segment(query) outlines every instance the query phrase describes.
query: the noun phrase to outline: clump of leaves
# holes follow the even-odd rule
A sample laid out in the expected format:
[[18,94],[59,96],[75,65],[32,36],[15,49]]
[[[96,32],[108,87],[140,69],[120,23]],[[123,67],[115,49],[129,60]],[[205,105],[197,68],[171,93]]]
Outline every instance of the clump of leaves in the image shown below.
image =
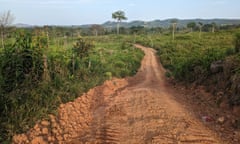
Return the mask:
[[12,136],[14,132],[22,130],[24,126],[22,126],[26,119],[26,115],[29,115],[30,108],[25,108],[36,104],[30,104],[29,102],[33,98],[28,94],[28,90],[32,89],[38,86],[39,82],[43,81],[42,80],[43,71],[43,52],[36,44],[32,42],[32,38],[30,34],[20,32],[16,34],[16,41],[11,45],[6,45],[5,49],[1,52],[0,70],[0,112],[1,110],[0,117],[0,126],[1,128],[0,132],[1,136],[0,139],[0,143],[4,140]]
[[238,53],[240,52],[240,33],[237,33],[235,36],[235,52]]
[[79,38],[75,44],[73,45],[72,52],[72,56],[70,61],[68,65],[68,68],[71,74],[74,74],[76,70],[78,70],[80,66],[80,62],[84,62],[84,59],[88,57],[90,52],[90,50],[94,48],[94,46],[93,42],[88,41],[83,39],[84,38]]
[[41,77],[43,73],[43,63],[42,59],[43,55],[42,51],[33,45],[31,37],[29,34],[18,34],[16,38],[16,42],[11,46],[5,48],[2,55],[0,72],[1,74],[2,79],[1,88],[6,92],[10,92],[14,89],[20,86],[27,79],[32,82],[29,82],[32,84],[37,82],[40,81]]
[[77,56],[81,58],[86,57],[89,55],[89,51],[94,47],[94,44],[92,42],[82,39],[84,38],[79,38],[77,42],[76,43],[75,45],[74,43],[73,50],[73,51],[76,55]]

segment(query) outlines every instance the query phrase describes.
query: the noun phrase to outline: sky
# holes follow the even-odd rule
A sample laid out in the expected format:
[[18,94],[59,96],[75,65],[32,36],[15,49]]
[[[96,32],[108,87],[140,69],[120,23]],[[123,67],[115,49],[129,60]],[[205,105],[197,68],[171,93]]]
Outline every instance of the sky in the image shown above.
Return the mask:
[[0,13],[10,10],[13,15],[14,15],[15,19],[14,23],[21,23],[35,25],[71,25],[94,24],[101,24],[107,21],[113,21],[112,17],[112,13],[116,11],[120,10],[124,11],[128,19],[127,21],[139,20],[148,21],[159,19],[160,20],[171,18],[187,19],[198,18],[208,19],[215,18],[240,19],[240,0],[0,0]]

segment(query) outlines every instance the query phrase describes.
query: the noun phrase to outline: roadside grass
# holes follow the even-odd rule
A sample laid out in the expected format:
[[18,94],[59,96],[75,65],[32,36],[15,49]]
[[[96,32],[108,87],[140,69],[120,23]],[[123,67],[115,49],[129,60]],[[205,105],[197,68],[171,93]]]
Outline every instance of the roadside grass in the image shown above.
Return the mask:
[[[65,40],[60,40],[63,44],[57,44],[55,38],[55,42],[50,42],[49,48],[44,50],[44,54],[46,55],[48,68],[46,72],[48,76],[44,77],[36,85],[32,85],[31,81],[25,80],[21,87],[16,87],[15,89],[8,93],[3,92],[3,89],[0,89],[0,108],[1,112],[0,121],[0,143],[10,143],[13,135],[25,132],[31,128],[35,123],[43,119],[47,119],[49,114],[56,114],[58,106],[62,103],[66,103],[73,100],[91,88],[101,84],[106,80],[115,77],[120,78],[133,75],[135,74],[140,66],[141,60],[144,54],[141,50],[134,48],[132,44],[127,41],[129,37],[119,36],[109,36],[87,37],[83,37],[84,41],[87,41],[93,44],[86,55],[81,58],[73,55],[73,43],[79,38],[75,38],[72,40],[66,40],[64,45],[64,41]],[[74,60],[74,67],[71,65]],[[1,75],[0,80],[1,82]]]
[[[234,47],[234,35],[232,31],[219,31],[221,32],[209,33],[202,33],[201,38],[199,38],[198,32],[190,33],[177,33],[174,42],[170,34],[165,34],[145,36],[137,36],[137,42],[147,46],[151,46],[157,50],[161,61],[164,67],[170,70],[172,76],[173,76],[177,79],[192,82],[198,79],[202,76],[204,77],[210,74],[210,64],[215,61],[220,60],[224,60],[225,57],[235,54]],[[148,37],[151,37],[151,41],[150,41]]]

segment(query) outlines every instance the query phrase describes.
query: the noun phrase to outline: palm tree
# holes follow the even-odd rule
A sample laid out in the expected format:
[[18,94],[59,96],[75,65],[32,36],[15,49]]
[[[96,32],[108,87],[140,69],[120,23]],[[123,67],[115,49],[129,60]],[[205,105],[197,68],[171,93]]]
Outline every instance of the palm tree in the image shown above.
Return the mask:
[[112,18],[117,20],[117,34],[119,34],[120,21],[121,22],[123,20],[127,20],[127,17],[125,16],[125,12],[120,10],[118,11],[117,11],[113,13],[112,14]]

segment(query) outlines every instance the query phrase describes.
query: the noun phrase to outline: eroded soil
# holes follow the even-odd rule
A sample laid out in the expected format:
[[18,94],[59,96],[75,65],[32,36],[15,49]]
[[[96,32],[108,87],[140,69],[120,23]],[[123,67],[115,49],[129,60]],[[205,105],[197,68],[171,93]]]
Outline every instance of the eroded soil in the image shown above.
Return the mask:
[[27,133],[14,136],[13,140],[13,144],[24,143],[40,144],[55,143],[80,144],[84,143],[95,144],[183,144],[191,144],[195,143],[204,144],[212,144],[231,143],[220,138],[218,133],[211,130],[201,119],[197,117],[193,110],[189,110],[189,106],[184,104],[184,99],[181,101],[177,101],[178,97],[182,97],[182,92],[172,87],[166,80],[164,76],[165,72],[158,60],[153,49],[143,47],[139,45],[134,45],[143,50],[145,54],[140,70],[134,77],[123,79],[114,79],[106,82],[102,85],[92,89],[87,93],[81,96],[74,101],[61,105],[58,111],[58,116],[50,115],[50,120],[41,122],[37,124]]

